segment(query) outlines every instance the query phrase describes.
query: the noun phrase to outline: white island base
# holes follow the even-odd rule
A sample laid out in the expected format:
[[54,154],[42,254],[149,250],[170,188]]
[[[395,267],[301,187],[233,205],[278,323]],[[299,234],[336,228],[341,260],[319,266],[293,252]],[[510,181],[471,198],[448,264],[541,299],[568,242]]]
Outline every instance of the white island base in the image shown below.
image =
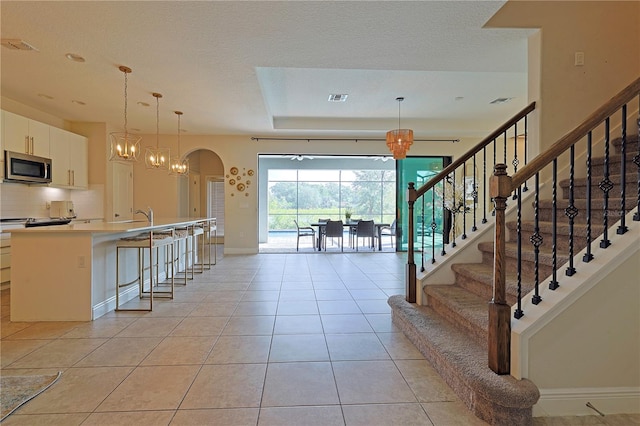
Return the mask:
[[[91,321],[115,309],[116,265],[116,243],[119,239],[147,231],[189,226],[211,219],[168,219],[156,221],[151,227],[147,222],[78,224],[20,229],[12,233],[11,321]],[[130,282],[138,276],[137,261],[137,250],[120,250],[120,282]],[[120,290],[120,304],[138,297],[138,285],[133,285]],[[196,261],[185,256],[185,244],[181,244],[179,257],[181,264],[179,270],[184,271],[185,263]],[[157,258],[165,259],[162,250]],[[145,259],[148,267],[148,254]],[[164,270],[162,263],[160,269]]]

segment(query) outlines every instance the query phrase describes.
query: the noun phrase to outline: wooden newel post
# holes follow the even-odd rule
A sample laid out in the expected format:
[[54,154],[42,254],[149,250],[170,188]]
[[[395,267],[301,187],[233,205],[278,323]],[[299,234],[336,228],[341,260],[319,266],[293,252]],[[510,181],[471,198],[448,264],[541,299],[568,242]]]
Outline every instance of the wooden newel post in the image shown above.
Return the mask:
[[506,301],[506,281],[505,242],[506,226],[505,219],[506,201],[511,193],[511,177],[507,175],[505,164],[495,164],[494,169],[494,174],[490,179],[490,194],[494,201],[495,217],[495,237],[493,277],[493,296],[489,306],[488,343],[488,361],[490,369],[498,374],[510,374],[510,337],[511,329],[510,324],[511,308]]
[[414,215],[413,213],[415,200],[417,195],[415,188],[415,184],[409,181],[408,186],[407,201],[408,199],[408,227],[407,231],[408,245],[408,260],[406,270],[406,301],[410,303],[416,303],[416,267],[414,259]]

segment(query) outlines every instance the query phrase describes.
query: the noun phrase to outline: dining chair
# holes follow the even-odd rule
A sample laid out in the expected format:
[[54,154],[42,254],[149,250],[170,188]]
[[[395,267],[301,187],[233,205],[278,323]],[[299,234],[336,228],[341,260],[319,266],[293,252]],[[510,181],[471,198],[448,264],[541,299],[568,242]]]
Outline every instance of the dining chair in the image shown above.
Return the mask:
[[322,242],[324,238],[325,228],[326,228],[325,224],[330,220],[332,220],[330,218],[322,219],[324,218],[319,218],[317,223],[321,225],[318,226],[318,242],[319,242],[318,246],[318,250],[320,251],[322,247]]
[[326,253],[327,238],[340,238],[340,247],[343,252],[343,224],[342,220],[332,221],[334,220],[329,220],[326,224],[324,234],[324,249]]
[[353,248],[356,232],[358,222],[362,220],[363,219],[350,219],[348,223],[352,224],[349,228],[349,246]]
[[376,246],[374,245],[375,235],[375,228],[373,220],[361,220],[357,223],[356,230],[355,240],[356,251],[358,251],[360,238],[364,239],[368,239],[369,245],[372,249]]
[[384,226],[380,228],[380,238],[382,239],[383,236],[390,236],[391,246],[394,247],[394,239],[395,241],[397,235],[396,232],[396,221],[395,218],[390,226]]
[[311,227],[310,226],[306,227],[300,227],[297,221],[298,220],[294,220],[297,230],[297,236],[296,251],[299,251],[299,243],[300,237],[304,237],[311,236],[312,238],[312,244],[315,252],[315,245],[316,237],[315,230]]

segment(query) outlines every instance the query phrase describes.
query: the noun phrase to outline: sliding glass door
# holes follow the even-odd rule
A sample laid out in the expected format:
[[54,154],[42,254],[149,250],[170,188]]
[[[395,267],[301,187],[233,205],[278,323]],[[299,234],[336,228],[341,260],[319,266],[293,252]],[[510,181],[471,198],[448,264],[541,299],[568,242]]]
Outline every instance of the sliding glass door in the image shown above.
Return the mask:
[[[406,251],[408,243],[407,239],[408,211],[407,188],[409,182],[414,182],[416,189],[420,187],[451,163],[451,157],[408,157],[397,162],[397,200],[399,223],[397,233],[397,246],[399,251]],[[444,209],[440,208],[432,209],[432,205],[435,201],[436,207],[441,204],[441,199],[436,195],[432,197],[432,191],[429,191],[421,202],[414,204],[415,238],[414,244],[417,250],[430,250],[433,244],[437,246],[442,244],[443,235],[448,235],[449,219],[444,213]],[[428,217],[422,214],[428,212]]]

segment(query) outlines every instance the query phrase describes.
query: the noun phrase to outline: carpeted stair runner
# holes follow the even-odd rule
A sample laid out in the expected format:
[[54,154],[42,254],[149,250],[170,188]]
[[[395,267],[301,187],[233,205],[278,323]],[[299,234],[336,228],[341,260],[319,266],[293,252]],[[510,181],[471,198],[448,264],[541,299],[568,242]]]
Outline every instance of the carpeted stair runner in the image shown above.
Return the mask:
[[[477,246],[482,254],[482,263],[457,263],[450,266],[455,276],[454,285],[439,285],[430,283],[424,287],[425,306],[410,304],[401,296],[394,296],[389,299],[394,322],[417,347],[475,415],[493,425],[532,425],[532,407],[539,398],[538,389],[532,382],[495,374],[488,368],[487,353],[488,303],[492,297],[493,269],[493,242],[483,242]],[[538,278],[540,286],[546,287],[548,278],[553,271],[552,244],[552,201],[540,199],[538,221],[539,232],[545,238],[538,255]],[[570,227],[564,209],[568,206],[569,182],[567,178],[558,183],[556,242],[557,251],[556,267],[561,268],[569,259],[568,254]],[[533,290],[535,279],[535,253],[528,239],[535,231],[534,217],[527,217],[521,224],[521,275],[523,295]],[[574,180],[574,205],[580,210],[573,227],[573,245],[574,255],[587,246],[586,206],[586,176],[576,176]],[[593,158],[591,189],[592,203],[591,226],[592,245],[596,247],[603,230],[602,192],[598,186],[602,178],[604,159]],[[506,250],[507,266],[507,302],[512,305],[517,301],[517,224],[509,221]],[[636,206],[637,199],[637,167],[633,162],[633,157],[638,151],[637,136],[630,136],[627,143],[627,181],[625,199],[627,212]],[[609,196],[609,210],[620,208],[620,140],[614,140],[612,146],[609,168],[610,179],[615,185]],[[609,227],[618,219],[612,217]]]
[[416,346],[473,413],[491,424],[502,425],[531,425],[531,408],[539,398],[539,391],[533,383],[527,380],[517,380],[508,375],[497,375],[488,368],[486,360],[487,354],[486,344],[481,344],[469,338],[467,333],[446,320],[429,307],[410,304],[401,295],[390,297],[389,303],[392,308],[394,322]]

